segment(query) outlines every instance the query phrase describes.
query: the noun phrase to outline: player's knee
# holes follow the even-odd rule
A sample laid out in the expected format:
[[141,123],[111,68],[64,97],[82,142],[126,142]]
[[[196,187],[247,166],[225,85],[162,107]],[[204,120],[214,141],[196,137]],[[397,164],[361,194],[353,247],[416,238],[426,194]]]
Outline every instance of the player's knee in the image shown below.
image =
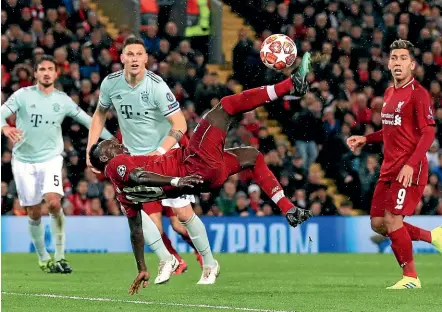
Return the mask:
[[193,216],[194,212],[190,204],[187,206],[182,208],[176,209],[174,209],[174,211],[178,219],[181,223],[185,222],[191,218]]
[[41,209],[40,205],[36,205],[38,206],[33,206],[27,207],[27,209],[28,217],[33,220],[36,221],[41,219]]
[[61,202],[59,198],[52,198],[48,200],[49,208],[49,212],[52,214],[56,214],[60,213],[61,209]]
[[387,233],[383,218],[372,218],[371,221],[371,227],[373,231],[377,233],[385,236]]

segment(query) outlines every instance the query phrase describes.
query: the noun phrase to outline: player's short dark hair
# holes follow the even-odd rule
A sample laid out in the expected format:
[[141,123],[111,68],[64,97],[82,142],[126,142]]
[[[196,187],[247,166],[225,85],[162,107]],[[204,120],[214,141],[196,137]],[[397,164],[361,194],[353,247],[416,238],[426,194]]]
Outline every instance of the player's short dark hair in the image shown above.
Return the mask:
[[98,144],[94,144],[91,148],[89,152],[89,156],[91,164],[93,167],[100,171],[103,171],[105,167],[105,165],[100,159],[100,152],[101,152]]
[[130,36],[126,38],[123,45],[123,50],[126,46],[130,45],[135,44],[143,45],[141,46],[145,47],[144,42],[143,40],[137,37],[133,36]]
[[58,66],[56,61],[54,57],[50,55],[45,55],[47,54],[43,55],[42,54],[41,58],[34,63],[34,71],[37,71],[38,67],[42,62],[47,61],[52,62],[55,66],[55,70],[58,70]]
[[415,59],[414,49],[414,45],[409,41],[408,40],[398,39],[399,40],[395,40],[390,46],[390,53],[394,50],[399,49],[403,49],[408,50],[410,55],[412,59]]

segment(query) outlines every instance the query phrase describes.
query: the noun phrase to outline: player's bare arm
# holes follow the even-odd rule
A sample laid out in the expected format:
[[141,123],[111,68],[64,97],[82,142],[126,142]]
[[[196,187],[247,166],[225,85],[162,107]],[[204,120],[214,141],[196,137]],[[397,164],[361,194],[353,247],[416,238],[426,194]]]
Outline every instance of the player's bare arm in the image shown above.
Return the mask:
[[128,218],[128,220],[130,231],[130,235],[133,252],[136,260],[138,272],[137,276],[131,285],[129,289],[129,294],[134,295],[132,294],[138,293],[141,283],[143,286],[143,288],[147,287],[148,281],[150,276],[149,275],[145,261],[144,254],[144,238],[142,229],[141,212],[138,212],[136,216],[132,218]]
[[201,184],[204,182],[201,177],[197,175],[193,175],[180,178],[176,177],[165,176],[144,170],[143,168],[136,168],[130,172],[129,177],[130,180],[133,184],[138,185],[150,186],[153,187],[172,186],[180,188],[187,187],[193,188],[196,184]]
[[99,138],[101,133],[104,128],[106,119],[106,115],[109,109],[108,107],[100,106],[102,105],[97,105],[97,107],[92,118],[92,119],[89,130],[88,141],[86,153],[86,157],[87,165],[88,167],[93,168],[93,167],[90,162],[89,153],[89,151],[92,146],[92,145],[96,144]]
[[168,151],[178,142],[179,142],[182,137],[187,130],[187,124],[184,116],[181,110],[178,110],[177,112],[170,115],[167,118],[172,127],[169,132],[167,136],[161,146],[154,152],[149,155],[155,155],[164,154]]

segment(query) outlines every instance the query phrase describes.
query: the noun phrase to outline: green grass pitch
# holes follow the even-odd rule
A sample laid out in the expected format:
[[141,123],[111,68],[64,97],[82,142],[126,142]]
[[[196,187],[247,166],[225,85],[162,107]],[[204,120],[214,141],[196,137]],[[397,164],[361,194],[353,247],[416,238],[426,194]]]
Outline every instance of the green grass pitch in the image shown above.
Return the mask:
[[[423,290],[388,291],[384,288],[393,284],[402,276],[393,255],[374,255],[322,254],[318,255],[228,254],[217,255],[221,268],[221,274],[216,285],[202,286],[196,285],[201,273],[193,255],[184,255],[189,264],[189,271],[180,276],[173,276],[168,285],[153,285],[157,265],[155,257],[151,254],[146,255],[152,276],[150,286],[134,296],[128,296],[127,290],[136,274],[136,267],[131,254],[70,254],[68,258],[75,272],[70,275],[48,275],[41,272],[37,265],[37,257],[32,254],[2,254],[2,311],[32,312],[39,311],[49,312],[54,311],[70,312],[91,311],[109,312],[116,311],[194,312],[213,311],[315,311],[394,312],[419,312],[442,311],[442,257],[438,255],[416,255],[416,263]],[[33,296],[28,294],[42,294],[59,295],[59,297]]]

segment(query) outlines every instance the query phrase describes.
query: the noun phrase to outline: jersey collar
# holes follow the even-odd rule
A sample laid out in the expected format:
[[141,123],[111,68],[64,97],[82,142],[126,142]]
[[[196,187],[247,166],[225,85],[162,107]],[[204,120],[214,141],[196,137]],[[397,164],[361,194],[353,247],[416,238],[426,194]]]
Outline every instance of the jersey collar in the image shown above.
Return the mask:
[[410,81],[409,81],[405,84],[402,86],[398,88],[394,87],[394,89],[398,90],[400,89],[404,89],[408,87],[412,86],[412,85],[415,80],[415,78],[413,77],[411,77]]
[[131,89],[135,89],[145,81],[147,74],[146,76],[147,70],[148,69],[145,69],[144,74],[142,80],[138,82],[136,86],[133,87],[127,80],[125,75],[123,72],[123,78],[125,82]]

